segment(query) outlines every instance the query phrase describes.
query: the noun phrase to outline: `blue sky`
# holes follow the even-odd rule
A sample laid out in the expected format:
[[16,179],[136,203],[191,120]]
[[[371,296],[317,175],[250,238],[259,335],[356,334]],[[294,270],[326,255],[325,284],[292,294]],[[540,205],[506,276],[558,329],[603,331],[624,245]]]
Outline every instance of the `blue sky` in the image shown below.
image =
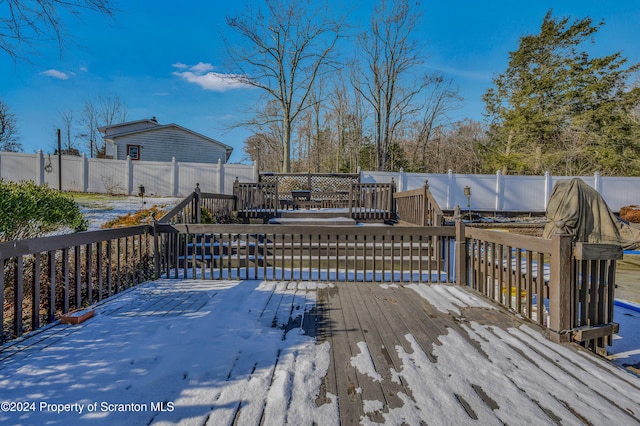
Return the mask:
[[[61,56],[56,48],[42,49],[40,55],[31,58],[31,63],[16,62],[0,51],[0,97],[16,116],[24,152],[51,152],[55,145],[55,128],[61,110],[73,109],[78,117],[84,101],[101,96],[118,96],[128,105],[128,119],[135,120],[156,116],[161,124],[175,123],[221,141],[235,148],[231,162],[243,161],[242,143],[250,133],[244,129],[228,130],[256,100],[256,90],[229,87],[217,81],[215,73],[230,72],[225,67],[226,52],[220,34],[230,35],[225,23],[225,16],[242,13],[244,1],[184,1],[158,0],[152,2],[118,1],[112,21],[90,12],[66,21],[73,42],[66,46]],[[453,118],[482,120],[483,105],[481,96],[491,84],[492,76],[505,70],[509,51],[516,50],[520,35],[537,33],[546,11],[552,7],[555,16],[569,16],[575,19],[589,16],[596,21],[604,19],[605,25],[596,35],[591,51],[595,55],[605,55],[620,51],[633,63],[640,61],[640,0],[622,0],[611,2],[587,0],[547,1],[425,1],[421,5],[423,15],[418,36],[423,44],[427,67],[453,79],[465,101]],[[367,23],[372,10],[372,2],[364,0],[343,1],[333,0],[335,13],[348,14],[350,21],[361,25]]]

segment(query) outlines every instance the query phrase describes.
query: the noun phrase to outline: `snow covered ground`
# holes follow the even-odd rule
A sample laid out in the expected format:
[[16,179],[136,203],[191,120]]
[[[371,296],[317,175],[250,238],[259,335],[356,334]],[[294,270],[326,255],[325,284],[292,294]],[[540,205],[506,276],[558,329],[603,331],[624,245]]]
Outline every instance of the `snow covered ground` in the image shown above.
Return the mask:
[[162,210],[169,210],[184,198],[166,197],[144,197],[144,199],[136,196],[122,197],[111,197],[105,196],[100,197],[98,201],[89,201],[79,197],[79,202],[81,211],[89,223],[88,230],[98,230],[102,225],[108,221],[142,209],[149,209],[155,205]]

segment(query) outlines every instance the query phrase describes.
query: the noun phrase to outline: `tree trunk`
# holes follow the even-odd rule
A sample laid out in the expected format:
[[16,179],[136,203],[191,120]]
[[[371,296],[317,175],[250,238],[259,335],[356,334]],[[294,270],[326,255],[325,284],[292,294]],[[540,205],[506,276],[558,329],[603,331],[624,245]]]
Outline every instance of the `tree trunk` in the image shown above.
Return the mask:
[[283,122],[283,154],[282,173],[291,173],[291,130],[290,123],[286,118]]

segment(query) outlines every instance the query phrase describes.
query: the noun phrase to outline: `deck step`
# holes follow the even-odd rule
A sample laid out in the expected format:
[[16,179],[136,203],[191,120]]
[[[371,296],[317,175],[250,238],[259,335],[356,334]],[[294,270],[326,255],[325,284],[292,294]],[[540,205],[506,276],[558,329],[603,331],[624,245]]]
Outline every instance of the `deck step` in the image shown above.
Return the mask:
[[298,210],[281,210],[277,213],[279,218],[320,218],[324,219],[339,218],[352,219],[348,209],[310,210],[312,209],[300,209]]
[[303,213],[299,215],[275,218],[269,219],[269,224],[288,225],[301,225],[305,226],[318,225],[347,225],[354,226],[357,222],[353,219],[348,217],[314,216],[307,216]]

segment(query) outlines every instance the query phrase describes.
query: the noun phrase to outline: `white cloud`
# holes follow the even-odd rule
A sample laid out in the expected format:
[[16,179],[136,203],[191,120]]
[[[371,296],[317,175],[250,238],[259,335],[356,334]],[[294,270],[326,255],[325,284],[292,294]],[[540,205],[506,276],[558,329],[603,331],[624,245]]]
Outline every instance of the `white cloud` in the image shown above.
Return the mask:
[[192,67],[191,66],[191,71],[202,74],[213,70],[214,68],[211,64],[200,62],[199,63]]
[[49,69],[51,70],[44,71],[39,74],[62,80],[68,80],[70,76],[70,75],[64,72],[53,69]]
[[190,66],[180,63],[173,64],[174,67],[185,71],[176,71],[172,74],[177,76],[190,83],[198,85],[205,90],[220,92],[235,89],[250,87],[241,81],[242,77],[237,75],[219,73],[213,72],[214,66],[207,63],[201,62],[195,65]]

